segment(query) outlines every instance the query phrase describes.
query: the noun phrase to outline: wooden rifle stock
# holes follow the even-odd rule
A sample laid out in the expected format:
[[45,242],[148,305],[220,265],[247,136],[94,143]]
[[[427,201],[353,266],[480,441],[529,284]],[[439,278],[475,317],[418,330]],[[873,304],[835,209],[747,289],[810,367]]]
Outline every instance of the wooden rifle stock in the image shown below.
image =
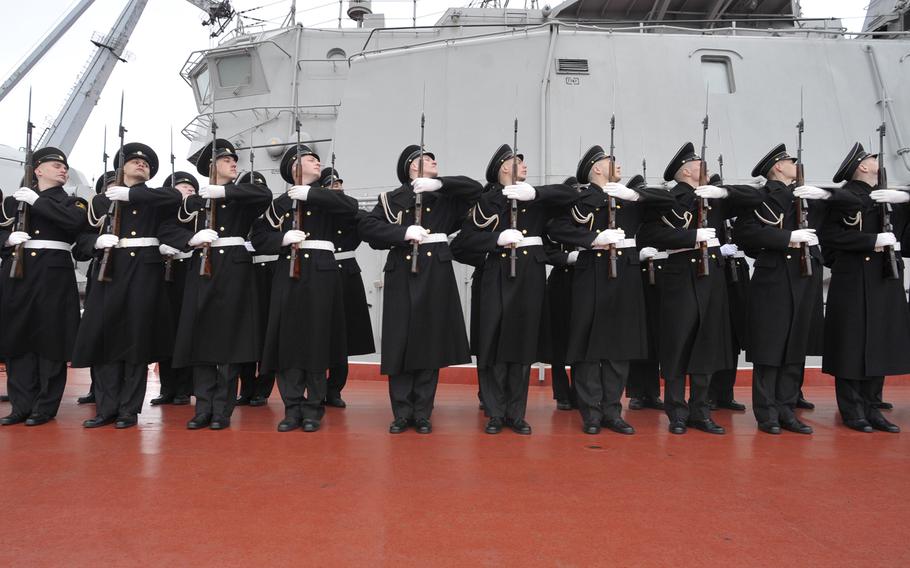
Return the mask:
[[[32,134],[34,126],[31,121],[31,89],[30,89],[29,96],[26,137],[26,157],[24,167],[24,185],[31,190],[34,182],[34,170],[32,146]],[[20,243],[14,248],[9,277],[15,279],[22,279],[24,276],[24,264],[23,260],[24,252],[24,243]],[[19,202],[17,209],[17,219],[15,227],[15,231],[27,232],[29,223],[28,218],[28,208],[25,202]]]
[[[885,254],[884,271],[884,277],[887,279],[901,279],[901,274],[894,246],[890,245],[883,248],[882,252]],[[884,148],[883,148],[886,126],[883,121],[878,129],[879,133],[878,176],[878,180],[877,189],[887,189],[888,182],[886,168],[884,162]],[[890,203],[881,203],[882,232],[893,232],[893,228],[891,220],[892,207]]]
[[[707,241],[700,241],[699,248],[700,252],[697,271],[697,277],[705,277],[709,275],[710,271],[708,247]],[[707,221],[709,205],[706,198],[698,197],[697,222],[697,228],[707,228],[708,224]],[[707,166],[704,156],[702,155],[699,185],[708,185]]]
[[[812,262],[809,244],[803,241],[800,245],[800,273],[802,277],[811,277],[813,273]],[[805,199],[799,198],[796,202],[796,210],[799,229],[809,229],[808,214],[808,206]],[[800,158],[797,165],[797,175],[796,184],[798,188],[805,184],[804,177],[804,169]]]
[[[420,152],[418,158],[418,178],[424,177],[424,142],[425,116],[423,112],[421,115],[421,129]],[[415,193],[415,219],[414,223],[418,226],[422,226],[423,205],[422,193]],[[412,244],[411,259],[411,265],[410,270],[412,274],[417,274],[419,270],[418,267],[419,243],[415,240]]]
[[[516,116],[514,122],[512,170],[512,177],[511,182],[513,185],[517,183],[518,159],[517,134],[518,130],[518,120]],[[510,267],[509,278],[514,279],[517,277],[517,245],[513,243],[510,247]],[[518,208],[517,199],[510,199],[510,228],[517,231],[518,219]]]

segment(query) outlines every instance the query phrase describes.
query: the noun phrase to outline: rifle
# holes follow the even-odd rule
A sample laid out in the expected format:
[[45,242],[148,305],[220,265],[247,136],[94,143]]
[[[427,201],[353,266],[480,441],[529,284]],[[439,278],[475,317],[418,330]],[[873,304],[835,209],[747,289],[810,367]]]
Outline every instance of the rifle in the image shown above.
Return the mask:
[[[331,162],[330,185],[330,189],[332,185],[333,186],[336,180],[336,175],[335,164],[336,158],[334,150],[334,137],[333,142],[332,146],[333,146],[331,154]],[[422,159],[421,161],[421,168],[422,166]]]
[[[289,277],[297,281],[300,277],[301,269],[301,263],[299,251],[299,243],[292,243],[290,251]],[[294,166],[291,177],[294,179],[294,172],[299,173],[303,171],[300,162],[300,122],[295,105],[296,155]],[[303,210],[299,205],[297,200],[292,200],[291,208],[292,214],[292,230],[302,230],[303,222]]]
[[[725,263],[728,279],[732,283],[739,283],[739,278],[736,261],[734,256],[733,260]],[[724,223],[725,237],[725,242],[728,244],[733,244],[733,227],[732,223],[729,219],[725,219]],[[719,154],[718,158],[720,183],[723,184],[723,158],[722,154]]]
[[[800,119],[797,125],[798,133],[798,143],[796,168],[797,172],[796,181],[796,186],[799,187],[805,185],[804,166],[802,156],[802,143],[804,128],[803,105],[803,94],[801,89],[801,108]],[[804,242],[800,244],[800,273],[802,277],[811,277],[813,273],[809,244]],[[807,200],[801,198],[796,201],[796,210],[799,229],[809,229],[808,214],[808,204]]]
[[[609,182],[615,181],[615,158],[614,154],[615,148],[614,140],[615,122],[615,113],[610,118],[610,153]],[[608,278],[613,279],[617,278],[617,249],[615,243],[611,243],[608,247],[609,258],[608,271]],[[616,229],[616,201],[612,196],[608,196],[608,229]]]
[[[212,99],[211,118],[211,129],[212,137],[211,158],[209,168],[209,184],[213,185],[217,184],[217,170],[216,166],[217,148],[217,125],[215,119],[215,99],[213,95]],[[212,278],[211,243],[203,243],[200,261],[199,276],[205,278]],[[211,229],[216,226],[216,209],[213,198],[207,198],[204,207],[205,216],[204,229]]]
[[[647,266],[648,282],[650,286],[656,286],[656,272],[654,260],[653,258],[647,258]],[[645,157],[642,160],[642,172],[643,182],[646,187],[647,184],[647,167]]]
[[[704,118],[702,122],[703,128],[703,136],[701,152],[701,156],[699,180],[699,185],[708,185],[708,178],[706,156],[707,145],[706,141],[709,124],[707,93],[706,89],[706,110]],[[699,244],[700,255],[697,272],[697,277],[704,277],[710,275],[708,245],[707,241],[701,241]],[[697,228],[707,228],[708,224],[708,212],[710,208],[707,199],[699,197],[698,200],[697,223]]]
[[[877,189],[887,189],[887,175],[884,160],[884,149],[883,147],[886,130],[886,123],[883,121],[878,129],[879,135],[878,172],[878,180]],[[884,275],[886,279],[900,279],[901,275],[893,245],[889,245],[881,250],[885,254]],[[893,230],[891,219],[892,208],[890,203],[881,203],[882,228],[882,232],[892,232]]]
[[[31,189],[34,183],[34,170],[32,144],[32,135],[34,126],[31,120],[31,103],[32,97],[30,88],[29,95],[28,112],[26,132],[26,150],[24,170],[24,185]],[[9,277],[18,280],[24,278],[24,264],[23,260],[24,252],[24,243],[20,243],[15,247],[12,258],[12,263]],[[29,206],[23,201],[18,204],[15,231],[27,232],[28,228]]]
[[[423,162],[424,152],[425,115],[422,111],[420,123],[421,134],[420,139],[420,151],[418,159],[418,178],[424,176],[424,166]],[[422,226],[422,215],[423,211],[422,198],[422,192],[415,194],[415,225]],[[418,265],[419,243],[415,240],[412,244],[411,263],[411,273],[414,274],[418,273]]]
[[[118,152],[118,165],[115,184],[121,186],[125,184],[124,171],[124,154],[125,134],[127,131],[123,124],[124,96],[123,91],[121,95],[120,118],[120,122],[118,128],[118,133],[120,140],[120,146]],[[119,202],[112,200],[106,217],[105,224],[102,234],[113,234],[119,236],[121,220],[121,213]],[[113,279],[110,274],[111,268],[111,264],[112,248],[105,248],[100,262],[97,281],[102,282],[109,282]]]
[[[514,120],[513,143],[513,147],[512,178],[511,182],[513,185],[517,183],[517,169],[518,149],[517,145],[518,129],[518,120],[516,116]],[[510,229],[517,230],[518,221],[517,220],[518,210],[517,199],[510,199]],[[514,279],[517,275],[516,267],[517,259],[517,246],[513,244],[510,251],[510,269],[509,278]]]
[[104,129],[103,146],[103,168],[104,176],[106,176],[108,169],[108,162],[109,156],[106,150],[106,139],[107,129],[106,125]]
[[[173,263],[174,258],[173,255],[165,255],[165,267],[164,278],[165,282],[174,282]],[[173,147],[173,130],[171,127],[170,136],[170,161],[172,173],[171,174],[171,185],[174,189],[176,185],[175,164],[175,157]]]

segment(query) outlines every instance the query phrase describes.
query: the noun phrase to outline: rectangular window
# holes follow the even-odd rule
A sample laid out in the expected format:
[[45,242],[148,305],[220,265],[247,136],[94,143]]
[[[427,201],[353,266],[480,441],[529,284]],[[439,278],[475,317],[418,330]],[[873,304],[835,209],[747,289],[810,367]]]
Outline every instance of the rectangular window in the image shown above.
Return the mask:
[[246,53],[241,53],[218,58],[216,60],[216,64],[220,87],[227,88],[244,86],[249,85],[252,81],[252,59],[250,55]]
[[701,58],[703,78],[710,93],[731,94],[735,92],[735,84],[730,59],[724,56],[704,55]]
[[199,99],[202,104],[207,104],[210,100],[210,95],[211,87],[209,70],[207,66],[203,66],[199,72],[195,75],[195,84]]

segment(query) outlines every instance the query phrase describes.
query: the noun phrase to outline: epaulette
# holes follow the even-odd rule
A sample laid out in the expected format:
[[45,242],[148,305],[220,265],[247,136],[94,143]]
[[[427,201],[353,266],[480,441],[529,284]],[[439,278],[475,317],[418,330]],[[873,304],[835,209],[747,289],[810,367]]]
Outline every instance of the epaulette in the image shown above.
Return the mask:
[[388,192],[384,192],[380,194],[379,198],[384,210],[387,221],[391,224],[395,224],[400,225],[402,221],[402,213],[400,210],[398,214],[393,216],[392,214],[390,205],[388,201]]
[[0,214],[2,214],[2,221],[0,221],[0,227],[7,227],[13,224],[16,220],[17,216],[15,215],[11,217],[8,215],[5,208],[7,199],[3,199],[0,203]]
[[594,214],[593,212],[588,213],[588,215],[582,215],[576,204],[571,210],[572,216],[576,223],[587,226],[589,231],[593,230]]
[[775,226],[783,230],[784,213],[777,215],[766,202],[761,205],[763,205],[771,215],[772,220],[766,219],[757,209],[753,210],[754,214],[761,222],[771,226]]
[[192,221],[198,217],[199,211],[197,210],[191,212],[187,208],[187,202],[190,196],[185,196],[183,200],[181,207],[178,209],[177,214],[178,221],[182,223],[188,223]]
[[[484,229],[493,223],[493,227],[489,230],[495,231],[499,223],[499,214],[494,214],[490,216],[486,216],[480,207],[479,203],[474,205],[472,213],[472,219],[475,225],[479,228]],[[483,220],[479,222],[477,217],[478,213]]]

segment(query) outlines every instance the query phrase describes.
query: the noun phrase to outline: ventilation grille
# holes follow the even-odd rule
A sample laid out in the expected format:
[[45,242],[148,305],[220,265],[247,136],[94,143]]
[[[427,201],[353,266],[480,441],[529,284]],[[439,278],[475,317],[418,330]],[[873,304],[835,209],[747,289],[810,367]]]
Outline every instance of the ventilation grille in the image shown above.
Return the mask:
[[589,65],[587,59],[557,59],[557,68],[556,70],[557,74],[581,75],[585,75],[589,74]]

